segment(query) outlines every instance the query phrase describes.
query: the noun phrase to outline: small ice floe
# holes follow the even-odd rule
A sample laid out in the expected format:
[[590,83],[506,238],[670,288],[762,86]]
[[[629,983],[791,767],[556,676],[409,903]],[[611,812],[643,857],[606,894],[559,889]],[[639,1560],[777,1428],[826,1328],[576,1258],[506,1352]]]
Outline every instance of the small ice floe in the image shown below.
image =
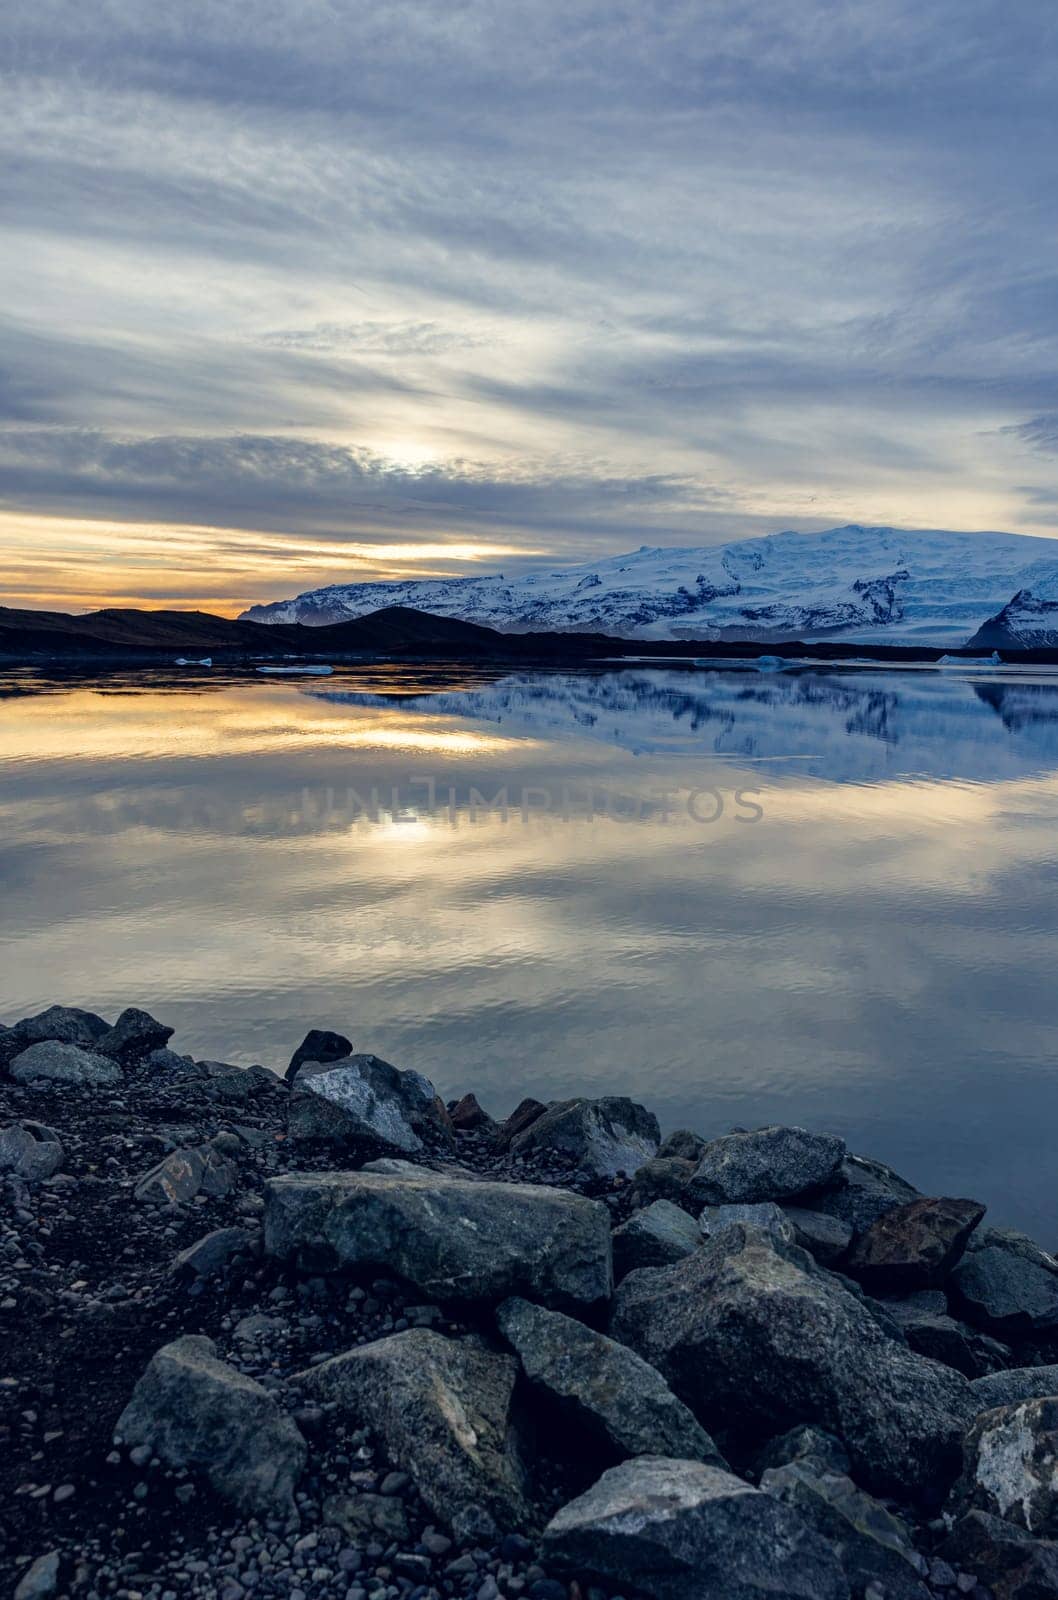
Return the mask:
[[306,664],[302,665],[278,666],[259,666],[255,669],[260,673],[274,675],[308,675],[321,676],[332,675],[334,668],[330,665],[319,665]]
[[937,660],[936,665],[940,667],[960,667],[978,670],[984,667],[995,667],[1005,665],[999,651],[993,651],[988,658],[980,659],[969,657],[959,657],[946,654]]
[[197,659],[181,658],[176,658],[174,665],[179,666],[191,666],[212,667],[213,662],[211,657]]
[[755,664],[759,671],[780,671],[785,669],[788,663],[785,659],[774,655],[765,654],[757,657]]

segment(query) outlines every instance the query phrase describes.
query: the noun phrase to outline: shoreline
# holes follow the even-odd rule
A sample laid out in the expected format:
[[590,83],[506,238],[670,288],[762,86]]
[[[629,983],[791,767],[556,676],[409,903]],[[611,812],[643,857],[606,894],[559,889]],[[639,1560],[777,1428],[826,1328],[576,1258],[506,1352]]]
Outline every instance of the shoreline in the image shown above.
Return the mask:
[[[469,1095],[445,1106],[427,1081],[314,1029],[292,1059],[292,1082],[264,1069],[194,1061],[170,1048],[170,1028],[132,1009],[115,1022],[55,1006],[0,1033],[0,1503],[0,1562],[22,1600],[54,1595],[334,1596],[336,1600],[425,1600],[431,1595],[544,1600],[754,1596],[1058,1596],[1058,1495],[1045,1488],[1058,1459],[1058,1262],[1026,1236],[991,1227],[975,1200],[920,1194],[890,1169],[825,1133],[791,1128],[679,1131],[663,1141],[652,1113],[623,1096],[521,1105],[500,1125]],[[770,1588],[779,1549],[790,1552],[779,1588]],[[641,1528],[633,1547],[619,1530],[632,1516]],[[989,1465],[1003,1444],[1004,1482]]]

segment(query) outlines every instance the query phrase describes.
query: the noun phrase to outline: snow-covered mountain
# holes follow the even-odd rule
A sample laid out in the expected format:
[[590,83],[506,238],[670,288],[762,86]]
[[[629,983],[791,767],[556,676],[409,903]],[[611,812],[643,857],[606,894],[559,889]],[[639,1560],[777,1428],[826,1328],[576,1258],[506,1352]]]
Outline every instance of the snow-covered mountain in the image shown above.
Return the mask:
[[1052,648],[1058,645],[1058,568],[1037,575],[1030,587],[1019,590],[1002,610],[985,622],[970,642],[992,650],[1013,649]]
[[1023,591],[1058,596],[1058,540],[1001,533],[964,533],[852,525],[819,533],[787,532],[715,546],[663,549],[645,547],[630,554],[548,572],[333,585],[244,612],[244,620],[325,625],[394,604],[489,625],[507,631],[600,631],[629,638],[778,639],[832,637],[856,641],[961,646]]

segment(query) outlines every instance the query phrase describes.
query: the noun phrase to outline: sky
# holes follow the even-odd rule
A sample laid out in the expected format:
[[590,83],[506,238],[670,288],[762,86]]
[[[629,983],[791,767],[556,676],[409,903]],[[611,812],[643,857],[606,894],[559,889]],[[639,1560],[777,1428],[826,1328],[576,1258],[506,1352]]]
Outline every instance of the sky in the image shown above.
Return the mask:
[[226,612],[342,579],[521,570],[656,544],[689,545],[846,522],[1058,533],[1058,9],[1048,0],[797,0],[506,0],[390,0],[376,7],[327,0],[35,1],[5,19],[0,160],[0,603],[76,610],[104,604],[191,605]]

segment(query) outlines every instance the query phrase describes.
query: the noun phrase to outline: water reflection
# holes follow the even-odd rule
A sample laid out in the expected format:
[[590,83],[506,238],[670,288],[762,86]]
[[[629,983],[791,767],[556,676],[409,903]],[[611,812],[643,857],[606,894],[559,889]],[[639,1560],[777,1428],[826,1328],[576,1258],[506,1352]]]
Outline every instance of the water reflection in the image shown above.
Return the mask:
[[[447,1094],[473,1087],[500,1113],[522,1095],[618,1090],[649,1100],[666,1120],[713,1129],[780,1118],[836,1128],[922,1182],[990,1200],[997,1215],[1058,1241],[1049,1182],[1049,1129],[1058,1104],[1054,1070],[1058,773],[1058,687],[1044,675],[802,670],[779,674],[629,668],[539,675],[375,667],[337,675],[322,688],[223,674],[8,675],[0,680],[0,875],[4,888],[1,1015],[7,1020],[59,998],[109,1011],[132,1000],[166,1016],[188,1050],[280,1066],[308,1025],[343,1027],[359,1045],[430,1073]],[[695,819],[685,797],[713,790],[724,803],[711,822]],[[736,795],[751,795],[759,821],[740,813]],[[551,799],[522,809],[526,789]]]

